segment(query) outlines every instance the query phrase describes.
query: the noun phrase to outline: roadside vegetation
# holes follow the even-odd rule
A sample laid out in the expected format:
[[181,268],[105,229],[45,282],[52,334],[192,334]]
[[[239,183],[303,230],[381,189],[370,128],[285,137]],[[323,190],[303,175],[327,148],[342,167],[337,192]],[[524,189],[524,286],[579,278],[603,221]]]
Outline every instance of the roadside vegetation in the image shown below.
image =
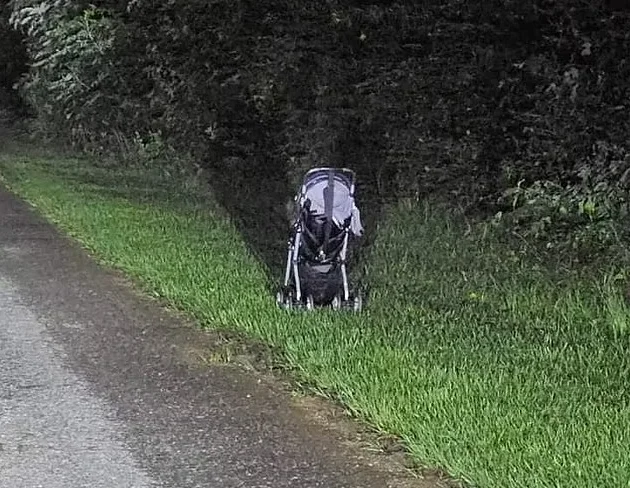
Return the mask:
[[[382,432],[399,436],[421,466],[440,468],[478,488],[629,487],[630,394],[630,283],[630,115],[630,7],[622,0],[499,0],[473,1],[241,0],[13,0],[0,2],[0,179],[109,266],[122,269],[153,295],[193,316],[202,326],[235,331],[274,347],[282,364],[306,386],[332,398]],[[357,316],[327,311],[306,314],[282,312],[274,307],[274,288],[281,272],[288,229],[285,207],[305,169],[322,165],[350,166],[357,171],[359,201],[368,231],[352,267],[368,295],[367,311]],[[1,123],[17,118],[27,134],[18,138]],[[43,150],[51,140],[64,150]]]
[[3,152],[0,157],[0,171],[6,183],[108,265],[124,270],[150,293],[196,318],[202,326],[242,332],[276,347],[287,370],[314,390],[332,398],[381,431],[399,436],[421,465],[443,470],[478,487],[626,487],[629,481],[630,461],[627,455],[630,427],[629,382],[630,312],[619,291],[625,278],[622,268],[610,264],[583,274],[541,266],[536,257],[506,244],[488,222],[471,222],[436,202],[405,202],[387,208],[365,262],[371,297],[367,311],[359,315],[327,312],[289,313],[276,308],[270,288],[270,271],[256,258],[226,214],[208,195],[150,171],[133,169],[111,171],[88,160]]

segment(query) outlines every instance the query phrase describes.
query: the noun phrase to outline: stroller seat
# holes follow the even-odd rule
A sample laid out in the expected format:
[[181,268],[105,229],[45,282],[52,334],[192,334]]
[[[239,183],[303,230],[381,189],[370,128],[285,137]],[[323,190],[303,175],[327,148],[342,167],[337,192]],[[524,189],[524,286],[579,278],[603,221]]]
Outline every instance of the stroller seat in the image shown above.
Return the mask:
[[302,243],[306,258],[314,262],[318,262],[322,264],[327,264],[332,261],[337,257],[343,246],[345,234],[344,229],[336,225],[332,225],[328,239],[326,239],[326,217],[321,215],[310,213],[305,219],[304,223]]

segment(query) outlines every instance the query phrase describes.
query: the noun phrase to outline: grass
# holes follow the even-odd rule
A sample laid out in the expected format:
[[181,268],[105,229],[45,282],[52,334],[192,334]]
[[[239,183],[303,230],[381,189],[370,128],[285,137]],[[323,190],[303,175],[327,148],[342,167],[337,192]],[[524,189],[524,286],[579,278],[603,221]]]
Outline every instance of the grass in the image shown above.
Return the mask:
[[472,485],[485,488],[630,487],[629,310],[617,292],[614,268],[586,273],[552,273],[502,245],[481,227],[467,235],[457,216],[424,203],[389,207],[378,229],[378,236],[366,259],[371,298],[367,311],[359,316],[327,312],[304,314],[279,311],[273,302],[267,270],[251,252],[224,212],[207,197],[192,191],[173,191],[179,184],[148,173],[129,170],[113,172],[79,159],[0,153],[0,173],[10,187],[107,263],[138,279],[148,291],[195,317],[203,326],[238,331],[278,347],[293,374],[343,403],[351,412],[385,432],[400,436],[422,465],[442,468]]

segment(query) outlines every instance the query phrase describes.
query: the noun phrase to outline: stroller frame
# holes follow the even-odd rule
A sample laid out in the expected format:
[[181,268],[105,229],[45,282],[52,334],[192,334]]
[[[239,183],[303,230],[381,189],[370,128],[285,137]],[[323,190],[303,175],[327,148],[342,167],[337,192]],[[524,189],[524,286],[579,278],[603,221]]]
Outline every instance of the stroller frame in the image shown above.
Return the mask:
[[[295,306],[305,305],[307,309],[314,309],[313,296],[304,296],[300,273],[300,264],[305,258],[299,254],[303,238],[305,217],[308,213],[304,206],[307,200],[307,181],[319,172],[331,182],[335,177],[341,178],[348,188],[350,197],[354,199],[356,175],[354,171],[348,168],[318,167],[310,170],[305,174],[301,188],[294,201],[299,211],[292,226],[292,233],[288,242],[288,246],[283,290],[278,295],[278,303],[285,308],[291,308]],[[332,303],[333,308],[337,309],[344,305],[350,304],[355,311],[360,311],[362,305],[361,296],[351,296],[346,263],[350,234],[351,230],[348,224],[336,222],[343,233],[343,239],[338,256],[333,261],[340,266],[342,281],[343,293],[342,297],[335,296]]]

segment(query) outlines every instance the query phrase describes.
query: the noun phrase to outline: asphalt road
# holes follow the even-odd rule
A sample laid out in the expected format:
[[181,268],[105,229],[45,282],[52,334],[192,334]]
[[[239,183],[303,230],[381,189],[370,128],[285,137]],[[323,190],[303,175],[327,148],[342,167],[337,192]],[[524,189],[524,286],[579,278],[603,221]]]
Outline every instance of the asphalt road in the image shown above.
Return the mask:
[[255,488],[272,487],[378,488],[433,485],[410,481],[396,471],[374,466],[369,455],[360,448],[339,442],[333,431],[325,428],[292,402],[289,394],[273,387],[252,373],[230,366],[195,361],[208,336],[138,295],[119,276],[96,265],[87,255],[34,214],[30,208],[0,187],[0,488],[122,488],[167,487]]

